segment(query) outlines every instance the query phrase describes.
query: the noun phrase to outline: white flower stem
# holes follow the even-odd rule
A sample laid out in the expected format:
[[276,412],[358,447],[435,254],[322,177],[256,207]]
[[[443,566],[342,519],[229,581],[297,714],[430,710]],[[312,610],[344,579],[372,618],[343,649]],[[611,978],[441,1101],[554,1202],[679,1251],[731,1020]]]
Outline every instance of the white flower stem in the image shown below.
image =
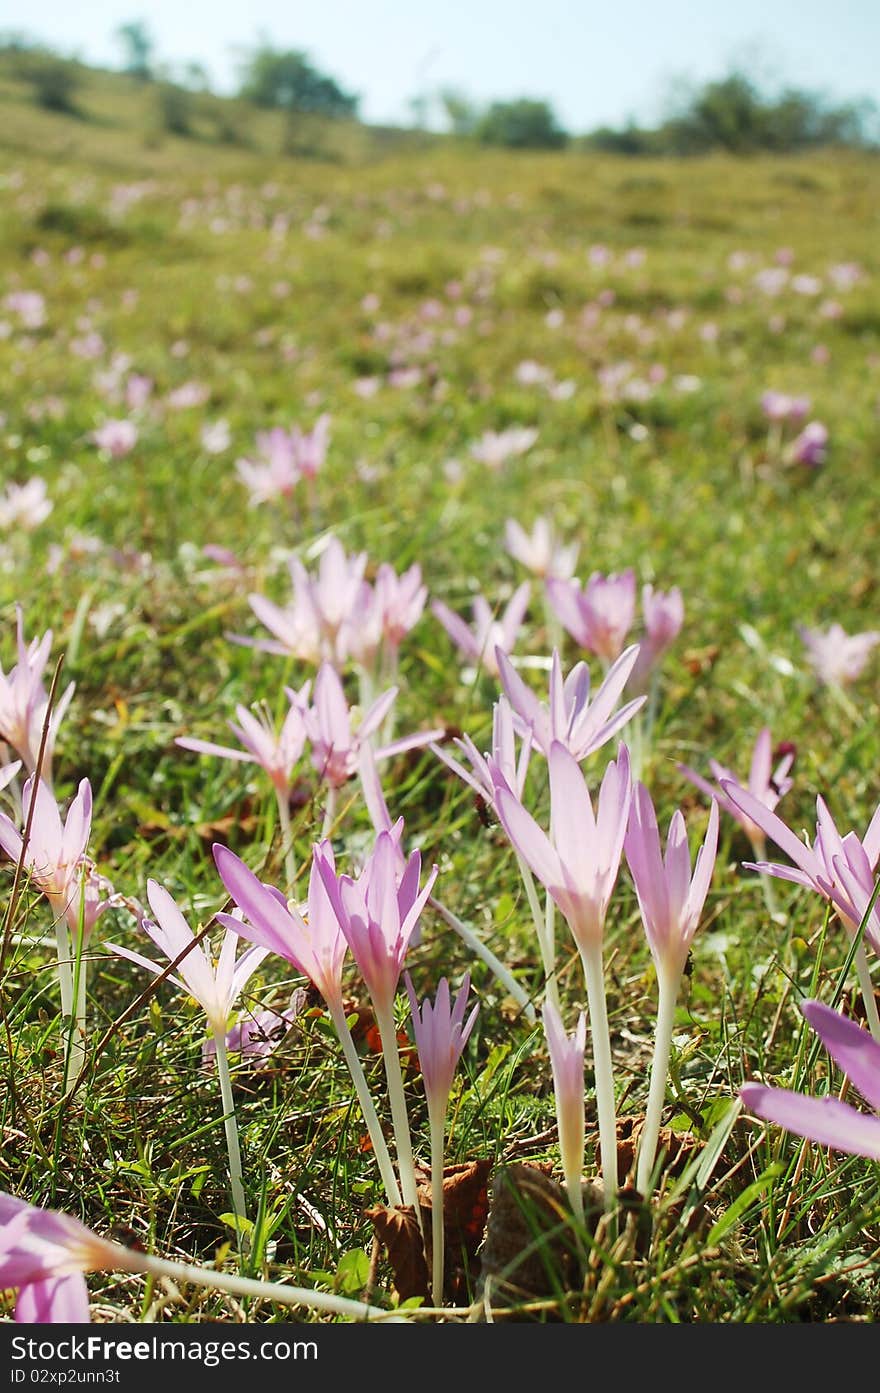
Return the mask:
[[678,988],[680,978],[675,972],[658,972],[659,1000],[649,1090],[645,1119],[639,1142],[636,1183],[637,1188],[644,1198],[649,1198],[649,1187],[654,1164],[664,1102]]
[[601,942],[579,945],[586,983],[595,1078],[605,1208],[610,1211],[613,1207],[618,1186],[616,1120],[612,1059],[605,992]]
[[63,1083],[63,1092],[67,1094],[69,1078],[73,1075],[71,1053],[71,1026],[74,1013],[74,987],[71,966],[71,948],[69,931],[65,918],[58,916],[55,922],[57,957],[57,966],[61,1000],[61,1019],[62,1049],[64,1060]]
[[374,1009],[382,1043],[387,1085],[398,1160],[398,1167],[404,1204],[412,1206],[421,1230],[421,1214],[416,1185],[411,1139],[402,1078],[393,1009],[390,1003],[378,1003],[374,1001]]
[[295,894],[295,887],[297,870],[293,843],[289,805],[289,799],[286,793],[276,788],[276,795],[287,885],[286,890],[288,898]]
[[435,1308],[443,1305],[445,1255],[443,1179],[444,1171],[444,1152],[446,1105],[429,1105],[431,1160],[432,1255],[432,1298]]
[[553,902],[548,893],[546,910],[541,909],[532,873],[524,859],[516,852],[516,858],[532,915],[544,969],[546,997],[559,1012],[558,986],[555,971],[555,946],[553,936]]
[[227,1055],[225,1030],[214,1028],[217,1067],[224,1117],[224,1124],[229,1165],[230,1187],[234,1213],[241,1220],[247,1220],[246,1200],[243,1185],[243,1174],[237,1125]]
[[381,1318],[395,1320],[403,1319],[370,1305],[332,1294],[277,1283],[265,1282],[212,1269],[202,1268],[146,1255],[137,1255],[138,1261],[136,1265],[130,1261],[131,1255],[123,1249],[126,1257],[125,1270],[142,1270],[156,1276],[169,1278],[176,1282],[186,1282],[229,1293],[290,1306],[304,1306],[360,1320]]
[[389,1152],[366,1081],[361,1063],[354,1045],[341,1000],[327,1000],[328,1008],[343,1050],[370,1138],[389,1206],[396,1207],[401,1204],[401,1194],[394,1172]]
[[328,784],[322,829],[321,840],[329,839],[336,814],[337,792],[336,786],[332,784]]
[[517,1001],[529,1023],[536,1024],[536,1012],[525,990],[506,967],[484,943],[473,930],[440,902],[431,896],[427,902],[453,930],[458,934],[469,949],[484,962],[513,998]]
[[74,1000],[73,1021],[73,1032],[69,1042],[69,1056],[66,1061],[66,1072],[64,1090],[66,1094],[80,1076],[85,1063],[86,1053],[87,1007],[87,963],[80,935],[74,962],[72,992]]
[[865,1007],[867,1024],[874,1040],[880,1043],[880,1019],[873,987],[868,959],[864,943],[864,936],[859,941],[856,951],[854,961]]

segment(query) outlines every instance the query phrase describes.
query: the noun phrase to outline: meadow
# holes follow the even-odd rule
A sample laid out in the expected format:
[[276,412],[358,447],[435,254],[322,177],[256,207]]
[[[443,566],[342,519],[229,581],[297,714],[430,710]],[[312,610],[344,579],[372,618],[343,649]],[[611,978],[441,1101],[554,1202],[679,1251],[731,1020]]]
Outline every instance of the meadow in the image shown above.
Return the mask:
[[[880,1313],[880,1146],[869,1083],[863,1102],[800,1009],[815,1000],[858,1023],[869,1046],[879,929],[871,930],[871,822],[880,801],[877,445],[880,434],[880,279],[876,159],[843,151],[786,159],[620,160],[587,153],[495,153],[431,137],[358,134],[312,158],[274,153],[270,126],[251,149],[140,131],[136,89],[95,85],[89,120],[35,111],[0,73],[0,764],[12,766],[0,803],[19,840],[0,830],[1,1191],[41,1210],[61,1211],[124,1248],[219,1277],[84,1262],[93,1322],[345,1321],[383,1313],[415,1321],[870,1322]],[[868,852],[840,897],[742,865],[793,860],[785,841],[749,836],[718,785],[717,856],[671,978],[642,924],[658,868],[641,881],[633,826],[608,863],[588,947],[582,882],[546,899],[541,870],[598,843],[590,818],[611,763],[644,785],[664,840],[675,812],[693,857],[714,836],[709,794],[681,766],[711,782],[713,760],[745,785],[759,736],[773,756],[755,798],[813,844],[818,798]],[[324,991],[297,948],[256,957],[237,997],[207,1003],[191,968],[237,903],[264,947],[338,912],[399,927],[395,978],[383,995],[349,953]],[[850,1149],[762,1120],[738,1095],[752,1081],[837,1101],[864,1114]],[[401,965],[418,999],[461,988],[457,1066],[442,1107],[428,1096]],[[570,1037],[584,1011],[583,1078],[566,1092],[545,1034],[548,998]],[[658,1146],[638,1175],[661,993],[670,1039],[662,1070]],[[599,693],[644,704],[602,739],[560,749]],[[33,848],[56,800],[70,830],[53,893]],[[555,648],[560,676],[586,664],[558,704],[545,749],[516,678],[546,707]],[[432,1271],[439,1176],[444,1166],[445,1265]],[[634,643],[655,661],[640,677],[615,666]],[[31,1280],[5,1266],[7,1320]],[[605,1038],[618,1176],[610,1179]],[[36,768],[46,780],[42,813],[25,787]],[[202,941],[187,947],[166,896]],[[174,922],[161,951],[145,925]],[[472,771],[465,740],[496,769]],[[241,730],[269,753],[247,761]],[[397,697],[357,729],[393,683]],[[317,1294],[287,1304],[282,1285]]]

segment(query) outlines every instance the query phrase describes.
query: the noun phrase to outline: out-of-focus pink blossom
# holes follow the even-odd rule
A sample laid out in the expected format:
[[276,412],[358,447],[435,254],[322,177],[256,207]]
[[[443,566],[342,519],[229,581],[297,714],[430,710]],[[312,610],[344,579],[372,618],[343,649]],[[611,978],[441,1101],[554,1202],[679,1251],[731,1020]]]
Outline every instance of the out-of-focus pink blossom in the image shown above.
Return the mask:
[[108,452],[113,459],[124,458],[132,451],[138,440],[138,429],[132,421],[125,419],[112,419],[107,421],[93,432],[92,438],[99,448]]
[[812,421],[807,423],[799,435],[790,442],[786,455],[789,462],[815,468],[825,461],[829,436],[828,428],[820,421]]
[[566,579],[572,576],[576,567],[579,548],[576,543],[566,546],[556,537],[552,524],[546,517],[540,516],[534,520],[531,533],[527,533],[515,519],[508,519],[505,524],[505,544],[508,552],[541,579],[551,576]]
[[47,486],[45,480],[36,476],[21,485],[11,481],[0,496],[0,528],[18,528],[24,531],[31,531],[40,525],[51,513],[53,504],[47,495]]
[[537,442],[538,432],[537,428],[512,427],[500,432],[486,431],[480,439],[471,443],[470,450],[472,457],[491,469],[497,470],[510,459],[524,454]]
[[498,676],[496,649],[509,654],[514,645],[528,605],[531,589],[529,582],[523,582],[511,597],[500,618],[496,619],[488,602],[483,595],[476,595],[472,606],[473,626],[469,627],[464,620],[438,599],[432,602],[431,609],[467,661],[476,666],[481,666],[492,675]]
[[609,662],[614,662],[621,654],[635,618],[636,594],[635,572],[630,568],[623,572],[604,575],[594,571],[583,590],[577,580],[547,579],[548,598],[561,623],[582,647]]
[[844,687],[856,680],[865,668],[872,650],[880,641],[880,631],[867,631],[855,634],[848,634],[839,623],[834,622],[825,630],[803,626],[798,626],[798,632],[807,651],[807,657],[814,674],[820,683],[829,686]]

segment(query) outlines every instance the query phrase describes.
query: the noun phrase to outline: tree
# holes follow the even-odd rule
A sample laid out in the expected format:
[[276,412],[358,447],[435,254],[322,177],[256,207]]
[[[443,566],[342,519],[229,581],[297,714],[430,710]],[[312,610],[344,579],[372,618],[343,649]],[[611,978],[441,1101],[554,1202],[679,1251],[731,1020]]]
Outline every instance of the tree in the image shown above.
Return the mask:
[[153,41],[143,20],[133,20],[119,26],[114,34],[122,46],[125,54],[124,69],[126,73],[143,81],[151,80],[153,74],[152,63]]
[[444,88],[437,94],[450,129],[455,136],[471,136],[476,129],[480,119],[480,112],[470,98],[454,88]]
[[568,135],[558,124],[552,109],[546,101],[523,98],[511,101],[493,103],[476,124],[475,134],[483,143],[514,148],[560,148],[567,143]]
[[265,42],[249,55],[242,67],[240,96],[258,106],[332,117],[355,116],[359,98],[342,90],[333,78],[318,71],[312,64],[305,53],[299,50],[277,50]]

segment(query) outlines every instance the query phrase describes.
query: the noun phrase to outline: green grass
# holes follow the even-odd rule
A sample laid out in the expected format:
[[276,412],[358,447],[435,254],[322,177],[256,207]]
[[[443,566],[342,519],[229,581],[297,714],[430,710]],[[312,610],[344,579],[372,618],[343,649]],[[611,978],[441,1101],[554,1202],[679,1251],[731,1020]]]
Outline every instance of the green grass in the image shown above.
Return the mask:
[[[45,295],[46,322],[30,331],[2,307],[0,483],[44,477],[54,511],[35,531],[0,534],[0,664],[14,664],[15,602],[24,604],[27,637],[53,629],[52,655],[78,687],[57,741],[56,790],[64,802],[87,775],[96,797],[91,853],[118,890],[144,900],[147,876],[168,887],[195,927],[223,905],[209,845],[220,838],[274,884],[284,875],[271,787],[252,768],[186,754],[173,741],[184,733],[225,743],[236,704],[265,700],[274,712],[315,669],[230,643],[229,634],[260,635],[247,594],[289,595],[284,556],[326,530],[400,571],[419,560],[430,594],[464,613],[477,589],[500,606],[523,576],[503,544],[504,519],[546,515],[581,548],[578,576],[634,567],[639,581],[684,592],[685,628],[664,662],[655,738],[644,773],[664,827],[682,805],[694,840],[705,832],[705,801],[675,769],[680,760],[705,771],[712,756],[744,775],[759,727],[796,744],[795,785],[779,812],[812,832],[820,792],[842,827],[863,833],[879,799],[877,654],[842,702],[812,681],[796,625],[873,629],[877,624],[877,484],[880,305],[875,159],[839,152],[794,159],[625,162],[582,154],[508,155],[351,127],[323,133],[324,160],[281,157],[279,122],[253,113],[251,149],[157,135],[145,90],[109,74],[88,79],[79,121],[34,110],[9,71],[0,79],[0,299],[20,289]],[[846,954],[845,938],[817,896],[777,883],[785,925],[770,921],[739,830],[723,815],[718,864],[679,1007],[665,1121],[697,1142],[689,1174],[663,1173],[653,1218],[580,1234],[588,1258],[573,1288],[549,1271],[545,1291],[513,1307],[513,1318],[580,1321],[869,1321],[878,1317],[879,1169],[726,1113],[740,1083],[753,1077],[814,1091],[841,1087],[823,1052],[812,1052],[796,1003],[808,994],[832,1001]],[[147,978],[101,945],[137,942],[132,916],[109,910],[90,945],[90,1069],[74,1100],[62,1100],[57,995],[48,904],[27,889],[16,906],[2,983],[0,1187],[187,1261],[236,1263],[217,1080],[200,1066],[203,1014],[166,983],[122,1020]],[[325,1016],[315,1007],[300,1018],[264,1077],[240,1069],[234,1077],[250,1210],[261,1217],[250,1270],[359,1297],[373,1239],[364,1211],[382,1196],[344,1064]],[[453,1096],[447,1161],[557,1161],[551,1074],[542,1036],[434,913],[409,964],[420,993],[470,968],[482,1008]],[[469,792],[428,752],[383,766],[385,797],[426,864],[439,863],[438,892],[540,1000],[540,963],[514,860],[500,827],[484,824]],[[657,985],[626,871],[611,902],[605,959],[620,1118],[633,1120],[645,1106]],[[463,682],[453,646],[428,610],[402,646],[397,732],[446,724],[488,744],[494,681]],[[322,410],[332,415],[329,461],[317,480],[317,514],[248,504],[233,464],[270,424],[310,426]],[[95,1320],[284,1320],[284,1309],[99,1273],[89,1279]],[[783,465],[769,449],[759,398],[767,387],[808,395],[831,435],[826,465],[813,472]],[[103,396],[94,378],[119,352],[155,383],[133,454],[110,463],[90,433],[126,407]],[[494,473],[468,454],[483,431],[534,425],[537,445]],[[292,825],[301,865],[320,832],[324,794],[306,759]],[[639,379],[660,364],[667,374],[648,400],[603,401],[596,373],[625,361]],[[342,868],[369,842],[369,820],[352,784],[342,797],[333,842]],[[789,247],[793,273],[824,278],[820,295],[760,293],[752,277]],[[242,1009],[285,1004],[297,976],[273,957],[250,983]],[[574,948],[558,924],[563,1002],[571,1023],[585,996]],[[388,375],[397,355],[422,369],[418,385],[357,395],[356,378]],[[526,358],[576,385],[567,401],[515,380]],[[548,653],[537,583],[517,655]],[[427,1163],[427,1118],[416,1074],[407,1077],[417,1157]],[[209,389],[204,407],[165,409],[167,393],[192,380]],[[233,444],[214,457],[199,442],[203,422],[226,419]],[[393,1305],[392,1275],[383,1254],[369,1280],[373,1303]],[[829,289],[828,265],[854,261],[865,273],[853,290]],[[234,550],[245,570],[223,573],[199,553],[209,541]],[[382,1119],[388,1121],[380,1057],[361,1044]],[[597,1139],[588,1046],[588,1168]],[[78,357],[75,344],[93,330],[102,337],[97,358]],[[531,804],[543,818],[547,804],[536,762]],[[9,904],[13,867],[0,867],[0,910]],[[612,265],[595,267],[588,249],[609,246]],[[348,994],[363,1004],[365,989],[349,968]],[[602,753],[586,766],[594,788],[605,765]],[[856,1011],[857,992],[848,978],[840,1004]],[[594,321],[582,311],[613,290]],[[565,666],[584,656],[565,638]]]

